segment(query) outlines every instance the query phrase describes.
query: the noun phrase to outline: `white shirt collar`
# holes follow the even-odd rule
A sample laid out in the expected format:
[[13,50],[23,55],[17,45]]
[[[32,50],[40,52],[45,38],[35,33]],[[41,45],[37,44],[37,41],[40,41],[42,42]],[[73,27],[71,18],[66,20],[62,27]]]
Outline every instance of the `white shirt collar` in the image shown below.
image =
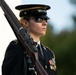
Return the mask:
[[36,42],[40,45],[40,41]]
[[39,44],[40,46],[40,39],[37,43],[36,48]]

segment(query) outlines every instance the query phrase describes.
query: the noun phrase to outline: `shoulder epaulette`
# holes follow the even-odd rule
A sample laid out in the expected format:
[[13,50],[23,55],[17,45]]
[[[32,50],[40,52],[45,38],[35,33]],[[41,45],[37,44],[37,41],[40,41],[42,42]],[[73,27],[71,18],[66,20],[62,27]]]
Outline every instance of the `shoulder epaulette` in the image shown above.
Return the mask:
[[54,50],[52,50],[47,46],[46,46],[43,44],[42,44],[44,48],[45,48],[52,52],[52,53],[55,59],[55,55],[53,51]]
[[16,45],[18,42],[18,40],[16,39],[12,41],[15,42]]

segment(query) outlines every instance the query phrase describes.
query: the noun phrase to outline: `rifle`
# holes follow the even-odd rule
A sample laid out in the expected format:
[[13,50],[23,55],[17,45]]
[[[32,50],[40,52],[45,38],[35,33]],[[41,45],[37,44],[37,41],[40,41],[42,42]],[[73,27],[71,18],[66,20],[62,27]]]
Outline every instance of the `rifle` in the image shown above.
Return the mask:
[[9,24],[11,27],[18,40],[20,41],[24,48],[28,53],[30,55],[31,59],[35,66],[35,68],[37,72],[38,75],[49,75],[47,73],[40,63],[38,59],[38,51],[36,47],[32,38],[30,38],[30,37],[27,33],[26,31],[21,25],[19,21],[16,17],[15,15],[7,4],[4,0],[0,0],[0,5],[2,9],[4,12],[4,14],[6,18],[9,23]]

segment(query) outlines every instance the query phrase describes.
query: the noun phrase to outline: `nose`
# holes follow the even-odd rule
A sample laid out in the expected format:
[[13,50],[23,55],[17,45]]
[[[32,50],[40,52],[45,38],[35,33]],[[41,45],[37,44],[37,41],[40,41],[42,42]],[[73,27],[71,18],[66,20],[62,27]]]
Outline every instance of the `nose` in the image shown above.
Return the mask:
[[43,20],[42,23],[42,25],[47,25],[47,21],[45,20]]

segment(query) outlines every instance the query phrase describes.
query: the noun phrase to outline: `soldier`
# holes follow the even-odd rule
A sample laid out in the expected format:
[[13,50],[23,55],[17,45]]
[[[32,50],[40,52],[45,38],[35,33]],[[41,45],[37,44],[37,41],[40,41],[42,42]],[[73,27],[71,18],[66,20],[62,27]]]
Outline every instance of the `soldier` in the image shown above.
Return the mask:
[[[55,60],[55,56],[52,50],[48,49],[48,48],[41,44],[40,39],[40,37],[45,35],[46,33],[47,25],[47,21],[49,18],[47,15],[47,10],[50,9],[50,6],[46,5],[38,4],[29,4],[25,5],[22,5],[16,6],[16,9],[20,11],[20,15],[19,13],[20,18],[20,22],[23,27],[27,30],[27,34],[31,35],[29,36],[33,38],[36,43],[37,41],[37,45],[36,46],[38,49],[38,58],[41,64],[45,70],[48,74],[49,75],[57,75],[57,70]],[[26,53],[22,45],[18,40],[15,40],[11,42],[7,48],[6,51],[2,66],[2,75],[36,75],[37,73],[30,58],[27,53],[27,51]],[[39,46],[38,48],[37,46]]]

